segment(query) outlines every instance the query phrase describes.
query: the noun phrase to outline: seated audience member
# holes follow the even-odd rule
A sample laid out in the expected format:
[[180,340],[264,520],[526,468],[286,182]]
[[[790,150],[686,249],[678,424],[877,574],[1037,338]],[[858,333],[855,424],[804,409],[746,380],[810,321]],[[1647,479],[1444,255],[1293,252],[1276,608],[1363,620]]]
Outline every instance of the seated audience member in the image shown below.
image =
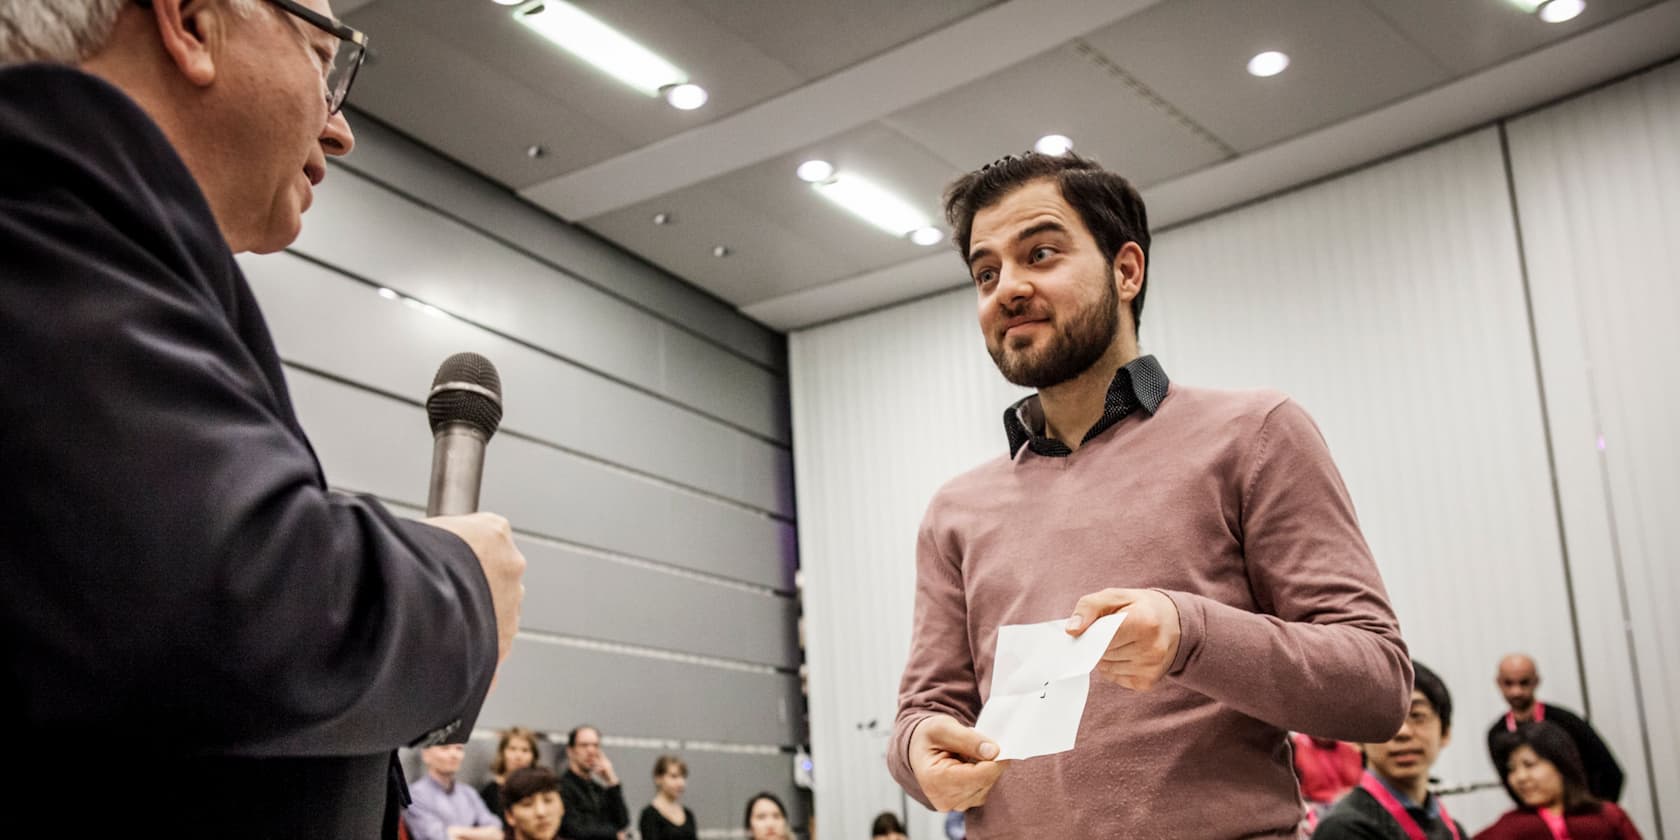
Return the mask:
[[531,730],[516,726],[508,729],[501,734],[496,754],[491,764],[492,780],[481,787],[478,792],[489,810],[495,813],[502,813],[500,790],[507,775],[517,770],[535,765],[538,757],[538,736]]
[[559,778],[549,767],[533,766],[514,770],[508,774],[499,791],[499,808],[508,827],[508,840],[553,840],[558,836],[565,809],[559,790]]
[[1600,800],[1591,793],[1576,742],[1564,728],[1549,722],[1536,721],[1522,724],[1495,740],[1495,759],[1506,771],[1506,783],[1521,804],[1476,836],[1476,840],[1637,840],[1641,837],[1629,818],[1615,803]]
[[779,798],[768,792],[761,792],[750,799],[745,810],[744,826],[749,832],[751,840],[791,840],[791,829],[786,810]]
[[906,831],[898,816],[891,812],[882,812],[873,821],[871,831],[871,840],[908,840]]
[[[1589,723],[1567,708],[1537,700],[1536,692],[1541,680],[1534,659],[1524,654],[1511,654],[1501,659],[1495,681],[1510,710],[1493,722],[1488,731],[1488,749],[1498,775],[1505,776],[1506,769],[1496,756],[1495,743],[1501,735],[1513,732],[1522,722],[1543,721],[1558,725],[1572,738],[1581,759],[1589,791],[1596,799],[1618,802],[1625,778],[1624,772],[1606,743]],[[1515,792],[1508,789],[1514,799],[1518,799]]]
[[1294,763],[1302,797],[1314,810],[1321,814],[1359,783],[1363,770],[1359,746],[1349,743],[1296,733],[1291,736]]
[[1320,823],[1312,836],[1317,840],[1463,840],[1468,835],[1448,814],[1439,797],[1428,792],[1429,772],[1441,749],[1450,742],[1452,701],[1444,682],[1429,668],[1414,661],[1414,686],[1409,712],[1398,733],[1386,742],[1363,745],[1368,767],[1361,776],[1358,786],[1341,798]]
[[675,755],[662,755],[657,759],[653,768],[653,779],[656,792],[650,804],[642,810],[638,823],[640,840],[696,840],[697,832],[693,813],[680,802],[685,791],[688,772],[685,762]]
[[427,770],[426,774],[410,785],[411,803],[405,815],[408,830],[413,840],[503,840],[503,823],[487,807],[478,793],[464,784],[457,784],[456,779],[464,754],[464,746],[459,744],[426,747],[422,752],[422,760]]
[[565,807],[561,835],[569,840],[618,840],[630,821],[622,789],[611,762],[602,751],[600,733],[594,726],[585,725],[574,728],[567,736],[567,769],[561,774],[560,791]]

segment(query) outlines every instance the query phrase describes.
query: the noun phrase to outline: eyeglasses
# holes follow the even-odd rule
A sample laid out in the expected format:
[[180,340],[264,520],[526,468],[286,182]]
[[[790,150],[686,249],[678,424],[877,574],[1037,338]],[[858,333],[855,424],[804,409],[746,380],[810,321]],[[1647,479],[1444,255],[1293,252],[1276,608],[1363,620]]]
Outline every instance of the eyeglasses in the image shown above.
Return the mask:
[[[340,111],[366,54],[368,37],[362,32],[313,10],[293,0],[268,0],[288,13],[335,37],[338,42],[324,79],[325,97],[330,116]],[[136,0],[137,5],[150,8],[153,4],[153,0]]]

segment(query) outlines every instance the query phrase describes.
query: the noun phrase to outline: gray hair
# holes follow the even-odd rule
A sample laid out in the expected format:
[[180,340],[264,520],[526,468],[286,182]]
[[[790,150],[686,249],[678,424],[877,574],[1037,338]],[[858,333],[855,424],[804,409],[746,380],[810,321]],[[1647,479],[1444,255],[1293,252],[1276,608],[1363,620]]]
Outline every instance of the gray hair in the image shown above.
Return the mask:
[[[83,63],[102,50],[108,41],[120,12],[131,0],[0,0],[0,65],[31,61],[39,61],[74,65]],[[228,0],[229,5],[240,14],[247,14],[254,5],[253,0]]]

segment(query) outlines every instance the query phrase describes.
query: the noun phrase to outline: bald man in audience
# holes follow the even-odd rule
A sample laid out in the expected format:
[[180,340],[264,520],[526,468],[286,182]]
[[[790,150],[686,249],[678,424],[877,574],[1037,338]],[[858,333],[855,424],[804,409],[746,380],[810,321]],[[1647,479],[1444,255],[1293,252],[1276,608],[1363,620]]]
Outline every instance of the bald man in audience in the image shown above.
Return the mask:
[[[1618,801],[1624,782],[1624,772],[1609,748],[1593,727],[1579,715],[1563,707],[1538,700],[1536,694],[1541,679],[1535,661],[1527,654],[1513,653],[1503,658],[1499,664],[1496,683],[1510,709],[1493,723],[1486,734],[1490,758],[1497,755],[1496,742],[1502,734],[1515,731],[1520,724],[1531,721],[1548,721],[1556,724],[1566,731],[1576,743],[1586,771],[1589,789],[1596,798],[1613,802]],[[1499,776],[1504,779],[1505,769],[1493,758]]]

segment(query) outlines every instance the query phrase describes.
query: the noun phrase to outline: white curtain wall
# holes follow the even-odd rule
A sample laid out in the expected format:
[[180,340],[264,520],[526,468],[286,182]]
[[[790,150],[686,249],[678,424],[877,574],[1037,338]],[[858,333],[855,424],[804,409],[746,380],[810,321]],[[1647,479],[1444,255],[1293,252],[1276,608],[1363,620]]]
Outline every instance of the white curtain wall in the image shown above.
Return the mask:
[[[1435,769],[1447,787],[1496,780],[1481,734],[1503,707],[1492,678],[1501,654],[1527,650],[1542,664],[1544,698],[1590,712],[1629,773],[1625,803],[1648,837],[1660,837],[1653,792],[1680,790],[1680,737],[1677,722],[1680,527],[1666,509],[1680,499],[1680,450],[1671,431],[1680,425],[1680,339],[1670,323],[1679,314],[1680,72],[1673,65],[1511,123],[1507,157],[1502,126],[1489,127],[1350,174],[1156,235],[1141,342],[1178,382],[1225,387],[1277,387],[1294,395],[1316,417],[1347,480],[1414,655],[1441,674],[1455,694],[1455,740]],[[912,614],[915,530],[926,502],[942,481],[1005,449],[1000,413],[1020,392],[1002,382],[982,347],[967,288],[795,333],[789,346],[819,832],[828,837],[862,836],[873,813],[904,807],[882,761]],[[1498,789],[1453,796],[1454,814],[1476,831],[1510,805]],[[964,281],[953,255],[953,285]]]

